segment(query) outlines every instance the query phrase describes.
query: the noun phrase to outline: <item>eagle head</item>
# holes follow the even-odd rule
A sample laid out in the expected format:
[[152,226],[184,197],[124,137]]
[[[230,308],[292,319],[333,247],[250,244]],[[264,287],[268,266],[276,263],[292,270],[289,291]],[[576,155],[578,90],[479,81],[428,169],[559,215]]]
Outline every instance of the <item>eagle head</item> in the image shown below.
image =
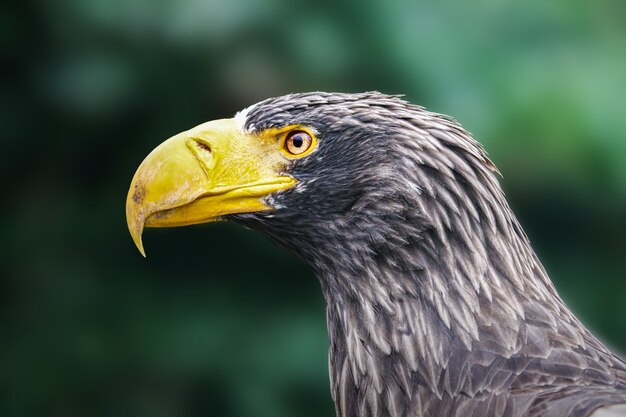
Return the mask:
[[[173,137],[156,148],[141,165],[132,181],[127,200],[127,219],[132,236],[142,253],[141,233],[144,227],[168,227],[222,220],[234,221],[264,232],[278,243],[318,266],[327,266],[346,245],[351,245],[349,257],[353,259],[379,249],[379,245],[420,238],[424,231],[452,226],[446,205],[451,204],[457,212],[464,203],[462,194],[472,190],[462,185],[476,182],[484,192],[484,180],[497,191],[497,185],[491,177],[494,168],[482,148],[451,118],[430,112],[399,97],[376,92],[353,94],[316,92],[290,95],[264,100],[241,111],[234,118],[205,123]],[[470,214],[480,216],[475,208]]]

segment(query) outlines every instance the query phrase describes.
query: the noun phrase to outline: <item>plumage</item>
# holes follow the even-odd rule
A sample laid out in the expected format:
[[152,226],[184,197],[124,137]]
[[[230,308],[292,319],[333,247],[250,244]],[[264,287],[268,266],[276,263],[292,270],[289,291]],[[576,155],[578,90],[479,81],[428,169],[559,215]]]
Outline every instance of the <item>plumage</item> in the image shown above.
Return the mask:
[[247,134],[290,125],[309,126],[319,137],[319,147],[307,157],[293,160],[285,168],[285,173],[298,181],[293,187],[267,195],[263,202],[273,210],[228,215],[223,217],[260,231],[307,262],[316,271],[327,306],[331,391],[339,417],[441,417],[581,417],[622,415],[626,402],[626,364],[603,345],[578,320],[560,298],[508,204],[496,177],[497,171],[484,150],[455,120],[409,103],[398,97],[373,92],[360,94],[318,93],[296,94],[265,100],[241,112],[236,118],[240,129]]

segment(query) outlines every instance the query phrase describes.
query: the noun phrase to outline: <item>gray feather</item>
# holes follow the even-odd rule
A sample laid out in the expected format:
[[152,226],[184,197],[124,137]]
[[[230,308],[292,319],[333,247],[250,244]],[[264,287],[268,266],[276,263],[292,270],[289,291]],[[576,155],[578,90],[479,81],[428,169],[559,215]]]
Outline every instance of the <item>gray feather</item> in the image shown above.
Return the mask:
[[276,210],[231,217],[264,233],[308,262],[317,272],[327,304],[331,389],[339,417],[371,416],[586,417],[596,410],[594,417],[616,415],[623,407],[605,407],[626,402],[626,365],[590,333],[562,302],[507,202],[496,177],[497,171],[480,144],[453,120],[408,103],[399,98],[375,93],[354,94],[310,93],[268,99],[245,111],[242,127],[249,132],[295,124],[307,125],[319,133],[319,148],[308,157],[295,161],[287,173],[299,180],[298,187],[270,196],[265,202]]
[[626,417],[626,405],[614,405],[616,406],[605,407],[601,408],[596,411],[592,413],[590,417]]

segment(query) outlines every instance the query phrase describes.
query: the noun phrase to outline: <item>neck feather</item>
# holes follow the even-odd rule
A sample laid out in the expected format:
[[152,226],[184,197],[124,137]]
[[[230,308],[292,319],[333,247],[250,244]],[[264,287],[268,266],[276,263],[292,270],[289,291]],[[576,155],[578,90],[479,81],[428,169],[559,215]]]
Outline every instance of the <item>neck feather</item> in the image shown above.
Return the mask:
[[[593,386],[615,387],[626,378],[626,367],[584,329],[561,301],[509,207],[494,174],[495,168],[480,145],[453,121],[396,99],[375,99],[344,116],[340,107],[327,134],[339,144],[346,137],[362,145],[333,165],[330,172],[315,170],[302,177],[302,187],[268,198],[268,205],[280,208],[280,201],[290,196],[291,209],[235,217],[240,221],[260,230],[307,261],[317,271],[327,303],[332,391],[339,416],[503,415],[520,416],[552,415],[538,404],[564,387]],[[582,415],[595,406],[583,398],[583,414],[562,413],[558,415]],[[525,413],[534,406],[537,413]]]
[[[473,365],[487,366],[500,360],[514,365],[516,357],[532,355],[547,357],[551,348],[546,340],[551,334],[558,334],[574,347],[584,346],[586,333],[560,299],[532,249],[526,236],[508,206],[489,161],[477,144],[473,152],[458,148],[459,132],[438,130],[429,134],[440,135],[433,149],[419,149],[419,157],[397,163],[386,192],[375,194],[365,193],[345,221],[335,223],[333,232],[324,236],[342,236],[341,240],[326,239],[316,243],[320,248],[309,261],[318,272],[328,307],[332,388],[339,416],[376,415],[381,407],[387,410],[383,415],[396,415],[393,408],[429,410],[430,405],[411,404],[414,395],[425,394],[423,398],[434,399],[463,392],[474,397],[488,382],[473,380]],[[441,144],[456,144],[448,145],[442,154]]]

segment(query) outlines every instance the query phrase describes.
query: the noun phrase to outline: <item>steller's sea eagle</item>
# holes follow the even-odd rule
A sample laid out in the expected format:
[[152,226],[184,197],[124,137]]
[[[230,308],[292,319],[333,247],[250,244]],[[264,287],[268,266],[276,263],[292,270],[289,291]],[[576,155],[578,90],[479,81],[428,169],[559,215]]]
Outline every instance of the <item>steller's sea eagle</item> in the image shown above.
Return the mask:
[[168,139],[147,156],[132,179],[125,210],[131,235],[143,254],[141,235],[144,227],[168,227],[222,220],[234,221],[261,232],[308,263],[317,273],[327,306],[331,389],[338,417],[547,417],[626,416],[626,364],[609,350],[580,323],[559,296],[510,208],[497,180],[495,167],[482,147],[454,119],[427,111],[398,97],[376,93],[348,94],[315,92],[270,98],[245,109],[232,118],[208,122]]

